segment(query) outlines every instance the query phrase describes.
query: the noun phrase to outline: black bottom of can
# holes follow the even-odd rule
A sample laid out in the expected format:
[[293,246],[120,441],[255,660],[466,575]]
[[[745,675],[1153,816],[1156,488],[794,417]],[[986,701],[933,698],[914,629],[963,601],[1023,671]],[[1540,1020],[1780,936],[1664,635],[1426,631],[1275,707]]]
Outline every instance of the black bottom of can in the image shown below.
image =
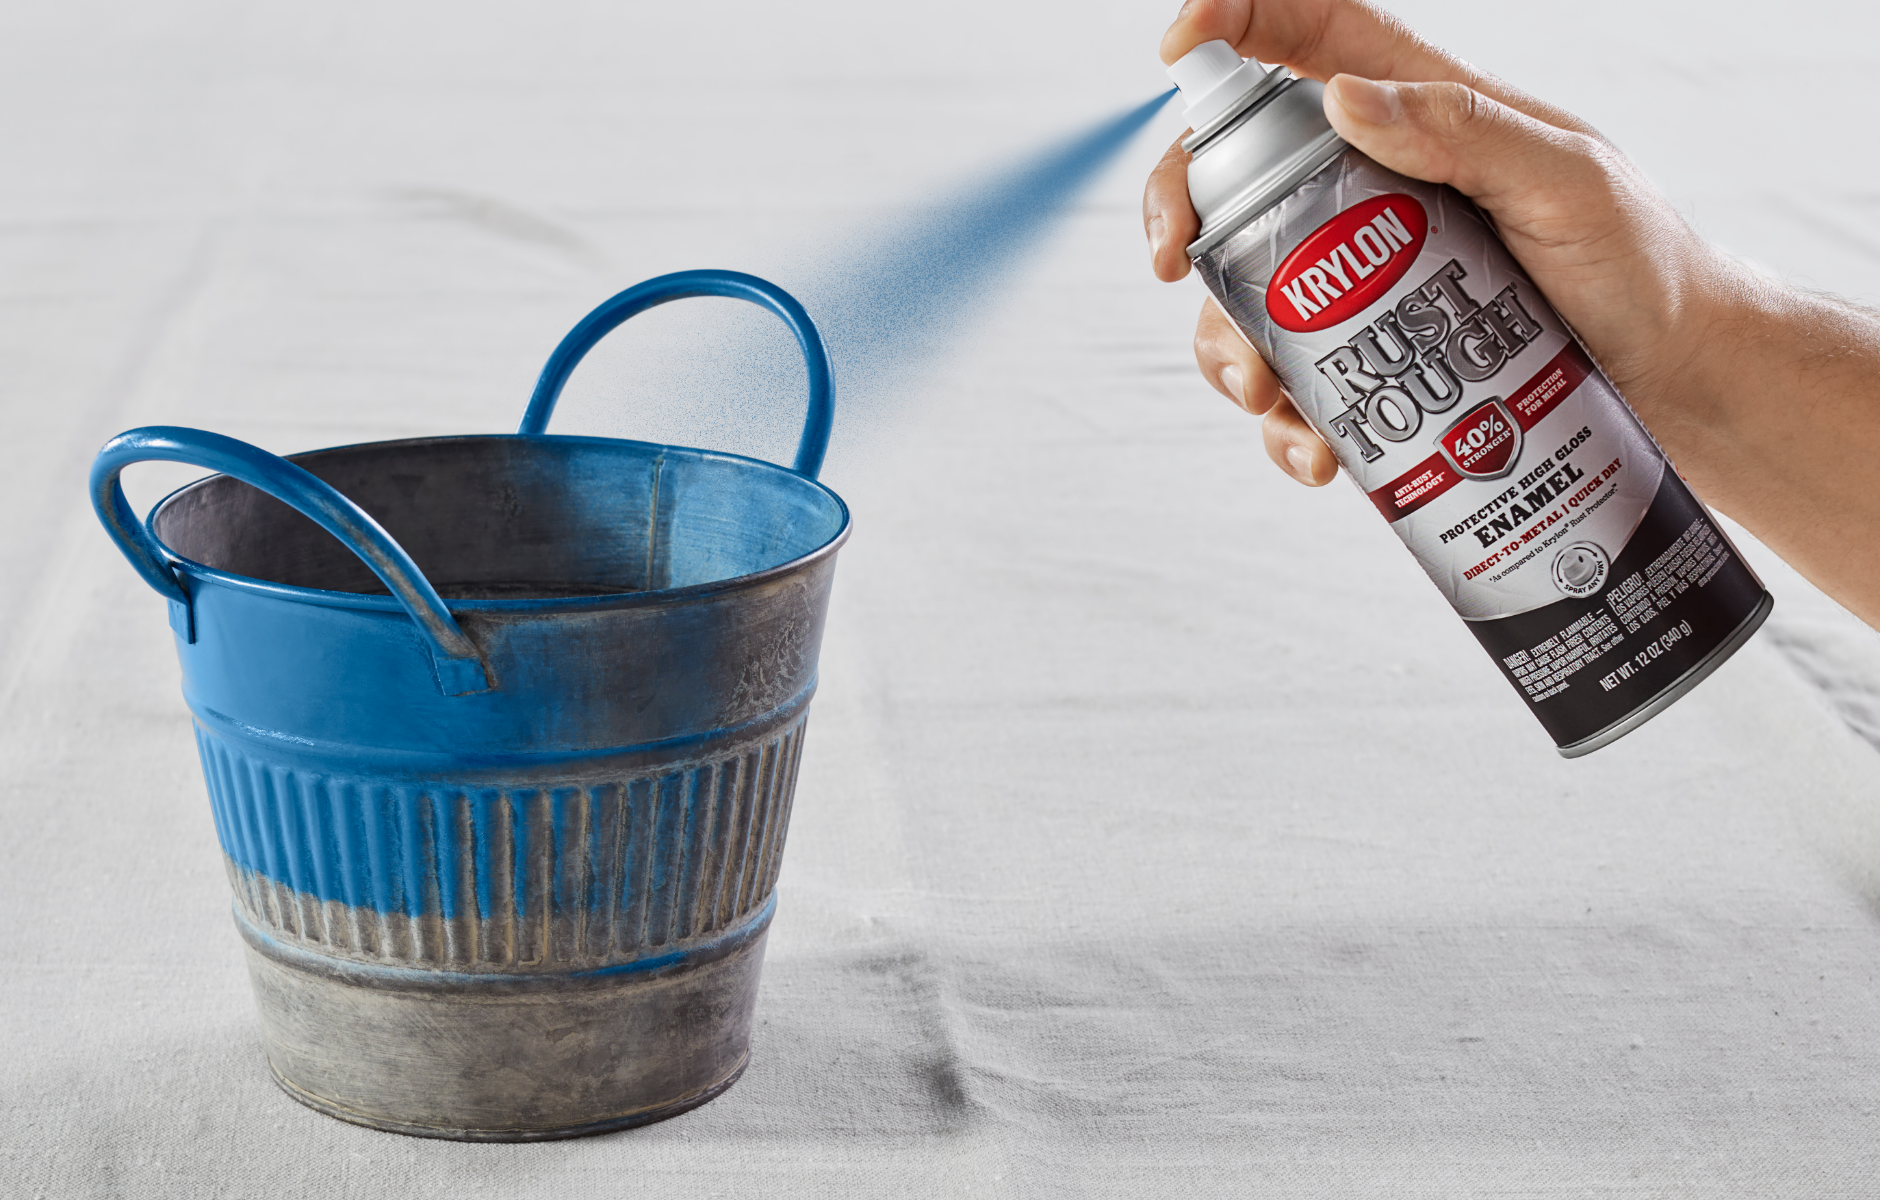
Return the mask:
[[1561,757],[1570,759],[1583,756],[1610,744],[1646,723],[1693,689],[1719,667],[1753,636],[1772,610],[1774,598],[1765,591],[1756,607],[1720,645],[1647,703],[1591,736],[1557,748]]
[[425,1138],[478,1142],[531,1142],[569,1139],[616,1131],[666,1120],[701,1106],[718,1097],[738,1081],[749,1062],[748,1052],[726,1078],[692,1095],[667,1104],[598,1121],[551,1129],[478,1129],[446,1128],[404,1123],[361,1114],[317,1097],[288,1081],[270,1061],[270,1073],[275,1083],[292,1099],[327,1116],[372,1129]]

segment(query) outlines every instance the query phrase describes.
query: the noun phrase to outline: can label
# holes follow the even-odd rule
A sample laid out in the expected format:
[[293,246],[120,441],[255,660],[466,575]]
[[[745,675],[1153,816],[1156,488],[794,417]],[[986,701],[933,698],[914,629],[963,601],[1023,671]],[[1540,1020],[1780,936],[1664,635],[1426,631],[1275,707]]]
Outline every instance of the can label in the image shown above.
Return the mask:
[[1471,202],[1450,188],[1407,179],[1349,149],[1290,195],[1195,261],[1210,291],[1268,361],[1293,399],[1561,746],[1583,742],[1647,706],[1730,640],[1763,604],[1765,591],[1623,401]]

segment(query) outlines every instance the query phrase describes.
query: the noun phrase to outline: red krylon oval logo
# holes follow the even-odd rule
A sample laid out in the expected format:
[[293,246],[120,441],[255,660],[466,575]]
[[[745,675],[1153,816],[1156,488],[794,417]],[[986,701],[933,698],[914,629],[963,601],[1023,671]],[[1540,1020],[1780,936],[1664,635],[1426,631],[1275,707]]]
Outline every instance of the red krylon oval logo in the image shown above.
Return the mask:
[[1409,269],[1423,247],[1428,231],[1427,215],[1418,200],[1404,194],[1390,194],[1367,200],[1334,216],[1295,247],[1278,268],[1267,288],[1266,305],[1269,316],[1280,327],[1293,332],[1317,332],[1354,318],[1380,297]]

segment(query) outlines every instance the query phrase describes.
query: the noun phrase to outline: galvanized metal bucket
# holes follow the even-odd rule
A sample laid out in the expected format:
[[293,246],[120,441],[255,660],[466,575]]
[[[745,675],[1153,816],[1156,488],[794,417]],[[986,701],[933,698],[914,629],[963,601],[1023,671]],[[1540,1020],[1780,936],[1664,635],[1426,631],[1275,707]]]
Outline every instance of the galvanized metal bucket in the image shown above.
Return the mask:
[[[814,480],[828,440],[833,404],[827,354],[804,309],[773,284],[732,272],[698,271],[652,279],[607,301],[566,337],[545,368],[519,434],[376,442],[278,458],[237,440],[179,427],[134,429],[105,445],[92,470],[93,504],[131,563],[165,596],[274,1077],[296,1099],[341,1119],[408,1133],[483,1141],[574,1136],[662,1119],[710,1100],[742,1073],[837,549],[850,529],[843,501]],[[708,450],[542,433],[568,373],[600,337],[645,307],[696,294],[740,297],[772,309],[795,331],[809,367],[809,412],[793,469]],[[126,465],[154,458],[222,471],[171,494],[139,523],[117,481]]]

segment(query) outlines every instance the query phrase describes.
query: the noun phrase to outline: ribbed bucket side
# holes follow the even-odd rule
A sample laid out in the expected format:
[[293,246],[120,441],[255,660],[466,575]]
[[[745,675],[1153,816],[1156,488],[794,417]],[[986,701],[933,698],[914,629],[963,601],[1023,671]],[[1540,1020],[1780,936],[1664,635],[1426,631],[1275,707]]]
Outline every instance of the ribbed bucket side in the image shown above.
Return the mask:
[[806,718],[801,716],[781,733],[715,757],[604,781],[552,786],[457,788],[302,769],[273,760],[197,726],[197,738],[215,819],[238,904],[253,924],[284,942],[343,957],[400,965],[495,971],[587,969],[635,960],[733,927],[760,909],[774,888],[788,825]]

